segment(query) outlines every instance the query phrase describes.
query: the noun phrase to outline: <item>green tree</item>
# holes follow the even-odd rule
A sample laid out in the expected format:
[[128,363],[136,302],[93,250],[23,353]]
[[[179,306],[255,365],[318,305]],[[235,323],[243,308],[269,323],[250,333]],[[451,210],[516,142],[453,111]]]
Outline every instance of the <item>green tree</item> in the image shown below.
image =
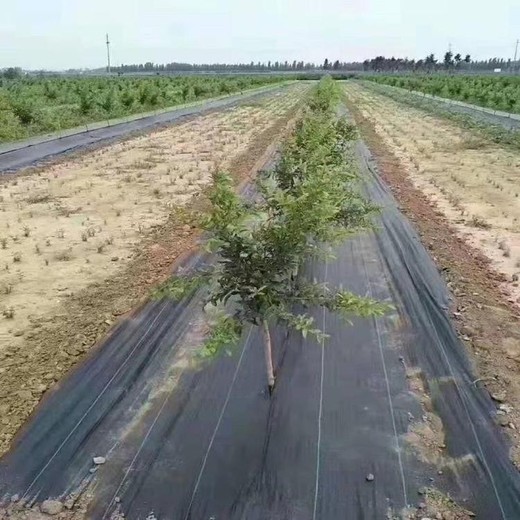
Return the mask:
[[94,103],[91,92],[87,90],[82,90],[79,95],[80,96],[79,101],[79,109],[81,114],[86,115],[93,109]]
[[454,60],[456,68],[459,68],[460,64],[461,64],[462,58],[460,53],[458,53],[454,56]]
[[20,120],[21,124],[27,126],[36,121],[36,111],[32,103],[25,100],[21,100],[13,103],[11,107],[13,112],[18,118]]
[[23,74],[21,68],[17,67],[9,67],[3,72],[3,76],[7,79],[13,80],[16,79],[21,78]]
[[329,68],[329,61],[327,57],[324,61],[323,68],[324,70],[328,70]]
[[133,104],[135,100],[133,92],[130,90],[124,90],[121,96],[121,102],[126,109],[129,110]]
[[115,106],[115,98],[113,90],[109,90],[104,98],[100,103],[101,108],[108,114],[111,113]]
[[175,279],[161,287],[157,294],[178,297],[203,284],[208,284],[208,301],[222,312],[205,345],[204,353],[210,357],[229,347],[230,343],[236,342],[245,323],[260,327],[262,334],[268,387],[271,392],[275,382],[269,322],[276,321],[299,331],[306,337],[309,333],[322,341],[325,337],[306,310],[312,306],[319,306],[348,315],[370,316],[384,313],[385,306],[372,300],[307,279],[300,269],[305,259],[315,255],[328,256],[330,245],[344,239],[347,235],[367,226],[373,207],[361,197],[354,186],[357,176],[354,168],[345,159],[345,152],[355,133],[347,121],[335,119],[333,110],[338,96],[337,87],[329,76],[322,81],[309,106],[309,111],[284,149],[279,166],[256,181],[259,197],[246,201],[235,193],[232,179],[224,173],[216,173],[209,197],[213,209],[203,224],[210,237],[208,247],[219,259],[216,267],[211,270]]
[[449,70],[453,65],[453,54],[451,51],[447,51],[444,56],[444,65],[447,70]]
[[436,59],[434,54],[432,53],[425,58],[425,67],[429,70],[435,69],[437,63],[437,59]]

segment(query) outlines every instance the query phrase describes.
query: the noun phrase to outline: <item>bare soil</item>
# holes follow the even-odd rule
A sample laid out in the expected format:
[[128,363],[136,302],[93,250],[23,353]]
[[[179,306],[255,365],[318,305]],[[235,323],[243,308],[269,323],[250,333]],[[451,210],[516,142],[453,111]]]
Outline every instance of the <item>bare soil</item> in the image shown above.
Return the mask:
[[448,219],[457,232],[470,244],[480,250],[491,260],[494,267],[505,276],[502,287],[513,303],[520,303],[520,153],[491,142],[447,120],[425,114],[417,109],[403,105],[382,95],[367,90],[358,84],[351,84],[348,88],[349,95],[367,120],[373,124],[376,131],[398,158],[415,185],[432,200]]
[[[511,182],[506,191],[487,187],[487,176],[493,179],[515,174],[508,161],[516,161],[509,151],[487,142],[483,144],[485,151],[493,150],[494,163],[487,159],[484,163],[485,174],[476,162],[465,174],[467,198],[463,186],[455,182],[451,184],[450,171],[459,172],[461,151],[465,159],[475,151],[461,147],[461,141],[470,142],[474,135],[447,122],[374,94],[366,92],[356,85],[348,85],[347,90],[347,102],[365,140],[378,162],[382,176],[393,192],[403,211],[413,223],[447,282],[454,297],[452,310],[454,322],[474,364],[475,384],[487,387],[497,406],[496,420],[508,433],[512,442],[511,456],[514,463],[520,466],[520,439],[517,429],[520,425],[520,318],[518,307],[512,299],[507,277],[486,253],[490,252],[474,236],[461,233],[460,226],[441,200],[435,197],[425,183],[419,183],[418,178],[426,167],[419,162],[417,170],[413,170],[414,162],[424,160],[419,147],[430,150],[437,160],[432,163],[438,171],[438,185],[446,187],[446,193],[460,193],[460,205],[471,213],[478,211],[475,205],[479,201],[478,217],[492,224],[491,230],[509,238],[511,246],[516,235],[511,216],[517,212],[516,185]],[[428,145],[426,137],[435,135],[434,128],[439,130],[438,144]],[[491,204],[499,206],[507,212],[510,226]],[[394,141],[408,139],[405,151]],[[452,164],[446,176],[441,164]],[[414,128],[416,132],[409,132],[407,128]],[[496,158],[503,155],[509,159]],[[512,289],[518,288],[509,283]]]
[[193,209],[201,210],[198,196],[211,181],[211,172],[217,168],[226,169],[239,181],[259,167],[259,161],[286,132],[307,87],[299,84],[287,91],[234,109],[202,116],[169,128],[107,147],[36,171],[25,172],[3,179],[0,188],[0,238],[6,237],[5,250],[0,241],[0,288],[1,292],[0,346],[0,454],[8,449],[13,436],[46,392],[100,340],[117,320],[145,298],[154,284],[168,276],[176,259],[195,245],[199,232],[191,218]]

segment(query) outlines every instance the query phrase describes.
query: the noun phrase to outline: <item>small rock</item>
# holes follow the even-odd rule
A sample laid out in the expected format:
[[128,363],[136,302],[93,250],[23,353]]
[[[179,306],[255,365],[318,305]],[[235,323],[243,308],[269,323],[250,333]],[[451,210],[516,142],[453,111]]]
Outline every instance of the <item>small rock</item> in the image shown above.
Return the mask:
[[121,501],[120,497],[115,497],[114,501],[117,503],[120,503]]
[[64,506],[61,501],[55,500],[50,500],[50,499],[42,502],[40,506],[40,511],[49,515],[53,516],[58,514],[62,511]]
[[423,487],[422,487],[418,489],[418,494],[421,495],[426,495],[427,492],[427,488]]
[[106,458],[101,456],[95,456],[97,457],[93,457],[93,463],[96,465],[100,465],[105,464],[106,460]]
[[497,421],[500,426],[504,427],[508,426],[509,422],[509,418],[507,416],[503,415],[502,415],[498,417]]
[[10,501],[13,503],[18,502],[19,498],[19,494],[15,494],[11,496]]
[[183,232],[184,231],[187,232],[191,231],[191,226],[188,224],[187,224],[182,227]]
[[111,259],[111,261],[115,262],[119,260],[119,257],[117,256],[113,256]]
[[506,392],[504,391],[500,391],[502,392],[499,392],[491,394],[491,398],[497,402],[503,403],[506,399]]
[[366,481],[369,482],[370,482],[374,481],[375,477],[374,476],[372,473],[369,473],[366,477]]
[[13,333],[13,334],[15,337],[19,337],[24,335],[24,331],[22,330],[18,330]]
[[511,405],[507,404],[500,404],[499,406],[499,410],[507,414],[508,413],[510,413],[513,409],[513,407]]
[[463,325],[460,330],[462,335],[471,337],[475,335],[475,330],[471,327],[467,325]]
[[422,502],[418,504],[418,508],[421,509],[426,509],[427,506],[425,502]]

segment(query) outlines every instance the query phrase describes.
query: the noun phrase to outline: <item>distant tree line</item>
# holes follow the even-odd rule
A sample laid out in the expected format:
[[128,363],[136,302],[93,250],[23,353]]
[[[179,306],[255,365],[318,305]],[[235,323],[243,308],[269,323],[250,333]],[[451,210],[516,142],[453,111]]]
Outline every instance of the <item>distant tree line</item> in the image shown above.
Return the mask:
[[[110,68],[113,72],[121,74],[130,73],[204,72],[231,73],[314,71],[320,70],[343,71],[397,72],[472,71],[489,71],[499,68],[506,72],[519,68],[520,62],[513,63],[511,59],[495,58],[484,60],[472,60],[469,54],[452,53],[448,50],[440,60],[432,53],[422,59],[414,59],[379,56],[359,62],[333,60],[326,58],[322,64],[312,62],[296,61],[274,61],[231,64],[226,63],[194,64],[179,62],[160,64],[149,62],[138,64],[124,64]],[[23,75],[22,69],[18,67],[11,67],[0,71],[0,76],[9,79],[15,79]],[[67,73],[85,72],[72,69]],[[95,72],[103,72],[105,68],[99,68]],[[39,73],[45,75],[45,70]]]
[[23,74],[22,69],[18,67],[10,67],[6,69],[5,68],[2,72],[0,69],[0,77],[4,77],[6,79],[16,79],[22,76]]
[[257,62],[230,64],[221,63],[207,64],[193,64],[176,62],[164,64],[157,64],[150,62],[140,64],[122,65],[118,67],[112,67],[111,71],[121,73],[150,72],[182,72],[180,71],[192,72],[278,72],[325,70],[355,70],[359,71],[363,70],[363,64],[360,62],[341,62],[337,60],[333,62],[325,59],[322,65],[312,62],[296,61],[279,61]]
[[486,60],[472,60],[469,54],[463,55],[449,51],[444,54],[443,59],[438,60],[433,53],[428,55],[423,59],[415,60],[413,59],[378,56],[372,59],[363,61],[363,71],[388,72],[401,72],[406,71],[410,72],[457,71],[489,71],[499,68],[505,71],[512,70],[514,64],[511,59],[494,58]]
[[279,71],[294,71],[312,70],[317,68],[316,64],[308,62],[294,60],[293,62],[269,61],[266,63],[256,62],[233,64],[220,63],[206,64],[194,64],[178,62],[174,62],[165,64],[157,64],[150,62],[139,64],[122,65],[118,67],[112,67],[112,71],[121,73],[144,72],[176,72],[180,71],[199,72],[246,72]]
[[428,72],[439,71],[484,71],[497,69],[508,70],[512,68],[512,61],[499,58],[473,61],[469,54],[452,53],[448,50],[442,59],[437,59],[433,53],[422,59],[413,59],[378,56],[361,62],[333,61],[326,58],[322,64],[300,61],[275,61],[232,64],[219,63],[211,64],[194,64],[175,62],[164,64],[157,64],[150,62],[139,64],[122,65],[118,67],[113,67],[112,71],[120,73],[151,72],[179,72],[183,71],[198,72],[279,72],[322,70],[343,71],[372,71],[381,72],[424,71]]

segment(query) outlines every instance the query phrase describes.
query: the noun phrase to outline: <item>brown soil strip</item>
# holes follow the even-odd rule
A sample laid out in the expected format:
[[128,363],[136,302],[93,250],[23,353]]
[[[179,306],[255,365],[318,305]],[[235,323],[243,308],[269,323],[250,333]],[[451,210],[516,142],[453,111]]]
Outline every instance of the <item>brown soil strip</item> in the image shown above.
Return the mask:
[[497,419],[507,430],[512,441],[512,458],[516,465],[520,465],[520,441],[517,429],[520,425],[520,318],[517,307],[508,302],[500,287],[505,278],[491,267],[489,259],[459,236],[443,213],[422,191],[415,186],[402,162],[395,154],[376,131],[374,122],[366,119],[356,105],[347,100],[347,104],[357,123],[363,137],[378,162],[382,178],[389,185],[403,212],[413,223],[447,282],[454,296],[454,301],[452,310],[454,322],[474,364],[475,373],[479,379],[475,384],[487,387],[497,403],[498,412]]

